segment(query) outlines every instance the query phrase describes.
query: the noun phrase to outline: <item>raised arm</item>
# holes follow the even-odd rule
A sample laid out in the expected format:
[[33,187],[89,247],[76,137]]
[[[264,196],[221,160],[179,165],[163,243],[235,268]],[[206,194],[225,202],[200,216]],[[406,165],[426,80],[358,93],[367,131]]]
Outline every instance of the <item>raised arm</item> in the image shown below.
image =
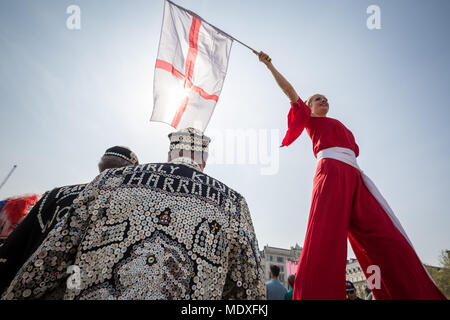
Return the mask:
[[291,102],[297,102],[299,98],[299,97],[292,85],[283,77],[273,65],[268,55],[262,51],[258,53],[258,52],[254,51],[254,53],[258,55],[260,61],[266,65],[269,70],[270,70],[276,81],[279,86],[286,95],[287,95]]
[[288,130],[284,138],[281,146],[288,146],[298,138],[306,126],[311,116],[311,109],[301,100],[293,87],[276,69],[271,62],[271,60],[268,55],[263,52],[252,51],[258,55],[260,61],[266,65],[271,72],[279,86],[288,97],[291,103],[291,108],[288,115]]

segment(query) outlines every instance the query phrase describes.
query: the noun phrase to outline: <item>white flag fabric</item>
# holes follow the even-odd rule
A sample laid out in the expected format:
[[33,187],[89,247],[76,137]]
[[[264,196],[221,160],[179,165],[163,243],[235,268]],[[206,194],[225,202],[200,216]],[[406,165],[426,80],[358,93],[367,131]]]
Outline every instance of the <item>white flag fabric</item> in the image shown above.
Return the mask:
[[206,22],[194,13],[179,6],[170,1],[165,0],[164,15],[160,41],[154,76],[154,107],[150,121],[158,121],[166,123],[177,129],[192,127],[204,131],[208,124],[221,92],[227,69],[232,43],[232,38]]

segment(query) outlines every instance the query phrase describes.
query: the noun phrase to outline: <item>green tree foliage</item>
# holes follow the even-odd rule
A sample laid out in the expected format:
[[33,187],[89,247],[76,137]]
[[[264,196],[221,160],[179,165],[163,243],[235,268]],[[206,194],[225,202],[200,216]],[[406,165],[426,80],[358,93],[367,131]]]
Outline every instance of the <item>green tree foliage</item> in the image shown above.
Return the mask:
[[447,298],[450,299],[450,250],[443,250],[439,257],[440,267],[438,268],[427,266],[426,265],[427,269],[438,287]]

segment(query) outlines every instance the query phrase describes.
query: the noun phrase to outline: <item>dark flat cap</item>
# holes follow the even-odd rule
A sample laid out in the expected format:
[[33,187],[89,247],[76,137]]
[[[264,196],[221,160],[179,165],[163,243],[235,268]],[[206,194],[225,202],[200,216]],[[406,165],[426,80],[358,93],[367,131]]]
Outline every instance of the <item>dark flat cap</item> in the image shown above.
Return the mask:
[[115,156],[123,159],[128,161],[133,165],[138,165],[139,163],[138,159],[135,153],[133,152],[129,149],[125,147],[119,146],[115,146],[106,150],[104,156]]

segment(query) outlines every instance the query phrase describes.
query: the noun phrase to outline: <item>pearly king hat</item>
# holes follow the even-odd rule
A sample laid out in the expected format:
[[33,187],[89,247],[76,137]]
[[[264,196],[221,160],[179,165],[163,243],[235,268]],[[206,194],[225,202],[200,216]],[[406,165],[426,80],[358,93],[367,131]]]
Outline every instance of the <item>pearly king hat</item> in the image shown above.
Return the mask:
[[104,155],[102,156],[113,156],[121,158],[129,162],[133,165],[138,165],[139,163],[138,159],[135,153],[133,152],[129,149],[125,147],[119,146],[115,146],[106,150]]
[[189,127],[191,128],[182,129],[176,132],[171,133],[168,135],[170,142],[170,151],[178,150],[193,151],[208,153],[208,146],[211,140],[210,138],[206,136],[200,131],[196,129]]

